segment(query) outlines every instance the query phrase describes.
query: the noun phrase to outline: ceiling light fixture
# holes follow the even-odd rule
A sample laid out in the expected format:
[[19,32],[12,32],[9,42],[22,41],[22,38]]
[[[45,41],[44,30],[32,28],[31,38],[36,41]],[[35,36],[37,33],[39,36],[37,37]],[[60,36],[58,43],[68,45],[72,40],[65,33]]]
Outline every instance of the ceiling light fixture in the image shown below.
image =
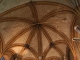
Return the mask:
[[[74,30],[78,32],[79,34],[80,32],[80,26],[76,25],[74,28]],[[74,38],[71,40],[76,41],[78,41],[76,42],[80,41],[80,38]]]

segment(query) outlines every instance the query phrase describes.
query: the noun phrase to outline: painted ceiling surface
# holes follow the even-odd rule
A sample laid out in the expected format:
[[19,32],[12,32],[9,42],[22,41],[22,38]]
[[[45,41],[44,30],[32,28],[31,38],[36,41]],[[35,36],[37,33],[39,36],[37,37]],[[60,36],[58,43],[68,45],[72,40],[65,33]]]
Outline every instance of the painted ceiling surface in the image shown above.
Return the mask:
[[[33,2],[30,2],[30,0],[2,0],[2,2],[0,4],[0,13],[1,11],[0,18],[0,36],[1,40],[0,44],[0,57],[3,56],[7,59],[12,59],[12,55],[15,54],[19,54],[19,56],[21,56],[23,60],[29,59],[36,60],[49,60],[47,59],[62,60],[62,59],[67,60],[71,58],[66,57],[70,55],[67,52],[69,49],[70,48],[74,55],[74,50],[71,43],[73,30],[72,25],[75,19],[75,15],[69,11],[72,11],[72,9],[68,7],[69,6],[70,6],[66,1],[67,0],[48,0],[52,2],[34,2],[36,0],[32,0]],[[44,1],[49,1],[47,0],[41,0]],[[60,3],[55,3],[55,2],[59,2]],[[61,3],[63,3],[62,4],[58,4]],[[66,5],[68,5],[68,6],[65,6]],[[37,0],[38,1],[40,0]]]

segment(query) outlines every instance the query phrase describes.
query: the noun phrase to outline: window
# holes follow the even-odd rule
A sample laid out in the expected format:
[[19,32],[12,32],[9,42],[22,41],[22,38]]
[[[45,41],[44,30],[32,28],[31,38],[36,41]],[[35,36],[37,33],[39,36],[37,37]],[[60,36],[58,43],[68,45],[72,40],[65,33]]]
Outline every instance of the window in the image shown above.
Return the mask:
[[5,60],[3,56],[1,59],[1,60]]

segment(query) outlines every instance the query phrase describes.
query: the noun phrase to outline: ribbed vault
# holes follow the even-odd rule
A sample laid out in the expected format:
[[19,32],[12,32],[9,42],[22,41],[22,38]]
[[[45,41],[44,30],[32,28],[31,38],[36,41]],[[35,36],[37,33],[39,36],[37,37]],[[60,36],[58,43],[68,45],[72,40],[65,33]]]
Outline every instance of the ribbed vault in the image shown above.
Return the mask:
[[36,60],[40,59],[38,60],[46,60],[50,59],[59,60],[65,59],[66,60],[68,59],[67,56],[66,52],[67,48],[68,47],[72,52],[75,57],[75,53],[74,46],[72,41],[73,35],[72,37],[73,30],[73,26],[72,26],[75,19],[75,15],[72,12],[71,8],[68,7],[64,5],[56,3],[48,2],[29,2],[31,3],[27,3],[16,7],[4,12],[0,14],[0,42],[1,40],[0,45],[1,43],[0,48],[0,55],[3,56],[8,54],[6,52],[11,50],[13,52],[12,56],[14,54],[18,54],[23,57],[21,58],[24,60],[29,59]]

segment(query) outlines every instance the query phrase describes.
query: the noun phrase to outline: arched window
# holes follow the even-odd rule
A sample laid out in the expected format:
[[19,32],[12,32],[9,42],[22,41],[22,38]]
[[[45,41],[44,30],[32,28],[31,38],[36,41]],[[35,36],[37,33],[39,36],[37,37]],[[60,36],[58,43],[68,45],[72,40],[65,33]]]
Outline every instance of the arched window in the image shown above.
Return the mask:
[[1,60],[5,60],[3,56],[1,59]]

